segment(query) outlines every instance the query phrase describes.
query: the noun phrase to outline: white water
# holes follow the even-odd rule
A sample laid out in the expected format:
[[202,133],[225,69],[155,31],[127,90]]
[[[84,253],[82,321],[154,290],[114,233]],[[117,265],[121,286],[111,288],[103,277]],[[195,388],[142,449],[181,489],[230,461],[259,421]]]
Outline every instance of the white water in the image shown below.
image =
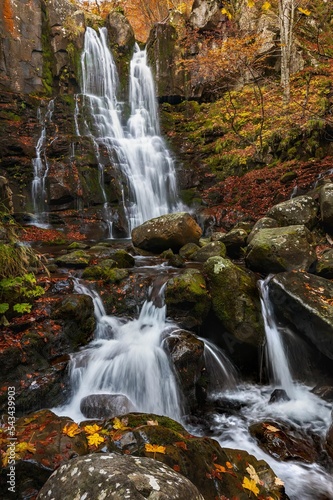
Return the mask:
[[126,122],[123,111],[125,107],[117,98],[119,82],[116,66],[108,46],[107,29],[101,28],[98,33],[89,27],[86,31],[84,49],[81,59],[82,75],[82,96],[85,119],[83,132],[77,127],[77,132],[91,136],[95,143],[100,172],[100,182],[106,207],[108,203],[104,180],[104,166],[100,160],[100,148],[105,147],[108,152],[110,163],[118,168],[119,179],[123,186],[123,197],[125,215],[128,222],[128,236],[133,228],[154,217],[179,210],[183,208],[178,201],[174,163],[160,134],[154,84],[151,71],[147,64],[146,52],[136,46],[130,66],[129,96],[130,116]]
[[274,318],[268,294],[269,292],[269,284],[270,276],[264,281],[259,281],[260,297],[266,337],[266,360],[268,368],[268,371],[272,378],[271,383],[284,390],[290,398],[296,397],[296,390],[288,360],[285,350],[282,337],[282,332],[278,327]]
[[69,405],[60,409],[56,409],[57,413],[70,416],[75,420],[80,420],[84,418],[79,410],[81,399],[87,395],[99,393],[123,394],[129,398],[138,411],[166,415],[180,421],[182,411],[179,390],[168,356],[161,346],[164,332],[167,327],[165,315],[165,307],[158,308],[151,302],[146,301],[143,306],[138,319],[125,322],[118,318],[106,315],[102,302],[99,295],[82,285],[76,283],[76,290],[80,293],[85,293],[91,296],[94,302],[97,325],[94,341],[90,343],[89,347],[74,355],[71,361],[71,382],[74,393]]
[[39,138],[35,149],[36,153],[36,157],[32,160],[33,170],[32,193],[33,209],[36,216],[36,223],[41,222],[43,212],[46,210],[47,204],[46,181],[49,169],[48,159],[45,153],[45,146],[47,134],[47,126],[52,120],[52,116],[54,109],[54,100],[50,100],[48,104],[47,109],[44,115],[41,112],[40,108],[38,108],[38,117],[41,128],[41,134]]

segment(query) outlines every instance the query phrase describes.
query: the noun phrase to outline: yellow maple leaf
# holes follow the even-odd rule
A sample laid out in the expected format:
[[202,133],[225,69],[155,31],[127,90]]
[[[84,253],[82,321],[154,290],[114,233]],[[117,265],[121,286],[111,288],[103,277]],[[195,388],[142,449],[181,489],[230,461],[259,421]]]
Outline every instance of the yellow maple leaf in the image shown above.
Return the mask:
[[103,428],[97,425],[98,424],[94,424],[92,425],[88,425],[84,427],[84,430],[87,434],[92,435],[96,433],[97,433]]
[[269,1],[265,1],[262,6],[262,10],[264,11],[268,11],[271,7],[271,3]]
[[259,488],[257,487],[256,483],[253,479],[249,479],[246,477],[244,477],[242,485],[244,489],[247,489],[254,493],[257,496],[259,492]]
[[252,0],[248,0],[247,2],[247,6],[251,8],[253,8],[255,6],[255,2]]
[[62,433],[70,437],[73,437],[81,432],[81,430],[77,423],[71,423],[73,424],[67,423],[64,428],[63,427]]
[[311,15],[311,11],[305,8],[299,7],[298,6],[298,11],[302,14],[306,15],[304,16],[309,16]]
[[89,446],[97,446],[105,441],[105,438],[99,434],[97,433],[93,433],[95,434],[89,434],[87,437],[88,442]]
[[114,420],[113,428],[116,429],[120,430],[124,430],[130,428],[127,426],[128,420],[126,419],[121,419],[121,420],[117,417],[115,417]]
[[147,443],[145,445],[145,449],[147,452],[151,452],[155,454],[156,453],[160,453],[165,454],[166,450],[166,447],[154,444],[154,445]]

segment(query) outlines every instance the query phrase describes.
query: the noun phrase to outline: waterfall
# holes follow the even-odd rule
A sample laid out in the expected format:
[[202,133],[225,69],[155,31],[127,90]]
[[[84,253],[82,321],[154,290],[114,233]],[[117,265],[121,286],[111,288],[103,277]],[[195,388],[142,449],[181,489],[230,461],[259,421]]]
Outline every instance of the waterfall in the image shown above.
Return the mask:
[[39,138],[35,149],[36,153],[36,157],[32,160],[33,170],[32,193],[32,197],[34,213],[37,218],[37,222],[40,222],[42,214],[46,209],[47,205],[46,180],[47,178],[49,167],[48,161],[45,152],[45,146],[47,134],[47,126],[52,120],[52,116],[54,109],[54,100],[50,100],[47,107],[45,115],[42,114],[40,108],[38,108],[38,119],[41,126],[41,134]]
[[72,400],[64,410],[65,414],[78,416],[77,412],[82,398],[91,394],[105,393],[114,394],[124,394],[134,405],[137,411],[166,415],[180,421],[182,411],[176,379],[166,352],[162,349],[163,333],[166,327],[166,317],[165,306],[158,308],[150,301],[145,301],[138,318],[130,321],[124,321],[118,318],[106,315],[100,296],[96,293],[75,280],[75,288],[77,292],[86,294],[92,297],[94,304],[97,326],[94,339],[88,348],[73,355],[70,364],[71,383],[73,390]]
[[204,351],[205,365],[209,374],[210,386],[209,388],[211,393],[215,393],[229,389],[235,389],[237,385],[237,375],[235,367],[222,350],[212,342],[204,338],[198,337],[204,344]]
[[276,323],[269,298],[269,291],[268,284],[270,279],[270,275],[266,280],[259,281],[259,285],[261,305],[266,337],[266,359],[268,366],[268,370],[272,375],[272,383],[284,389],[289,397],[295,397],[295,386],[288,360],[284,347],[281,332]]
[[[158,115],[153,77],[147,62],[146,50],[142,50],[136,45],[130,66],[129,97],[130,116],[127,121],[122,114],[125,107],[117,98],[119,79],[114,59],[108,47],[107,32],[106,28],[101,28],[98,33],[88,26],[85,36],[84,50],[81,58],[83,114],[85,118],[82,132],[77,129],[78,133],[89,135],[94,142],[100,171],[100,183],[106,208],[108,204],[107,195],[104,182],[104,165],[100,157],[100,147],[106,148],[110,164],[116,168],[123,194],[124,212],[127,220],[129,237],[133,228],[154,217],[182,209],[177,196],[176,177],[174,163],[166,146],[160,135]],[[112,218],[110,209],[107,216]]]

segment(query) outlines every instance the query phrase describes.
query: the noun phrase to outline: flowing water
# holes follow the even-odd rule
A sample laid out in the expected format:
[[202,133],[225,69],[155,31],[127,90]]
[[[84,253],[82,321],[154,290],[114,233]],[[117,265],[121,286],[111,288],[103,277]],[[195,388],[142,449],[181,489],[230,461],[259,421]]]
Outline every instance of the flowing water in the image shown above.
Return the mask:
[[[153,77],[147,62],[146,52],[136,45],[130,65],[129,86],[129,99],[130,117],[126,120],[125,116],[126,105],[118,100],[119,78],[113,56],[109,49],[106,28],[101,28],[98,33],[90,28],[86,29],[84,49],[81,59],[82,77],[82,113],[84,117],[82,132],[76,127],[80,135],[88,135],[93,139],[99,164],[100,181],[107,218],[112,233],[112,214],[108,202],[104,178],[105,166],[101,160],[100,153],[101,148],[106,148],[110,164],[116,168],[123,195],[123,207],[128,226],[128,236],[133,228],[154,217],[181,210],[182,206],[178,200],[174,162],[160,134],[158,115]],[[76,110],[76,123],[78,123],[78,114]]]
[[49,169],[48,159],[45,152],[45,148],[47,136],[47,127],[51,122],[54,109],[54,100],[50,100],[45,113],[43,114],[40,108],[38,108],[38,118],[41,128],[41,134],[39,138],[35,149],[36,153],[36,157],[32,160],[33,170],[32,193],[32,198],[34,214],[36,218],[35,224],[43,224],[43,215],[47,208],[47,202],[46,181]]

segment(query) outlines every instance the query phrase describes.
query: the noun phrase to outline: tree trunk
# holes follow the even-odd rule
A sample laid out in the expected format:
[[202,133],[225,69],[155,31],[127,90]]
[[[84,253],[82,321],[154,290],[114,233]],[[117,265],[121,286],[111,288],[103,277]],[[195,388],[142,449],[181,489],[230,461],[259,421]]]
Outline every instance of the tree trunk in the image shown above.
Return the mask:
[[281,52],[281,84],[283,88],[283,95],[285,103],[288,104],[290,100],[290,70],[293,39],[294,22],[295,0],[279,0],[279,16],[280,30]]

